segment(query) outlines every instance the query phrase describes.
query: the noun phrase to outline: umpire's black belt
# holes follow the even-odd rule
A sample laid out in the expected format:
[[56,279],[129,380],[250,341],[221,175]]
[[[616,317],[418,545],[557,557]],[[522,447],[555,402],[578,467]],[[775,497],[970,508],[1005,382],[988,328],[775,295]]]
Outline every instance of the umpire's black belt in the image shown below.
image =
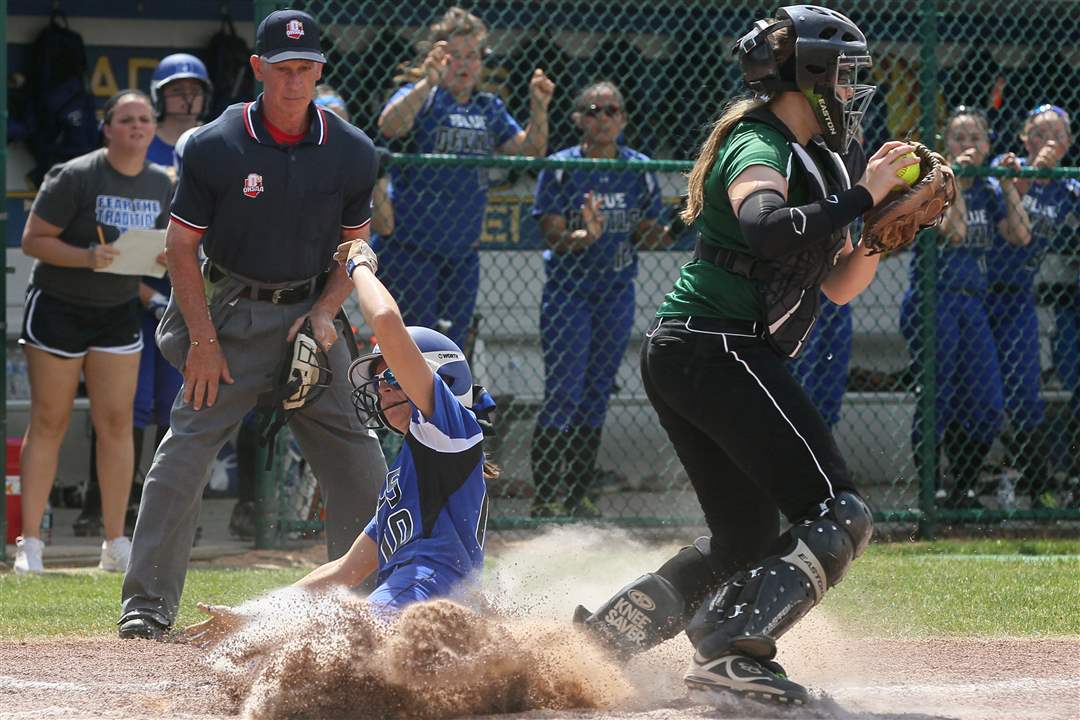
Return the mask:
[[[328,273],[323,273],[298,284],[281,287],[268,287],[256,285],[246,285],[241,288],[238,296],[253,300],[285,305],[299,303],[320,292],[326,284]],[[229,277],[230,275],[209,261],[203,264],[203,274],[213,284]]]
[[695,332],[699,332],[707,334],[726,334],[749,335],[757,336],[761,334],[761,326],[756,321],[698,316],[673,316],[658,318],[657,328],[664,326],[676,326]]

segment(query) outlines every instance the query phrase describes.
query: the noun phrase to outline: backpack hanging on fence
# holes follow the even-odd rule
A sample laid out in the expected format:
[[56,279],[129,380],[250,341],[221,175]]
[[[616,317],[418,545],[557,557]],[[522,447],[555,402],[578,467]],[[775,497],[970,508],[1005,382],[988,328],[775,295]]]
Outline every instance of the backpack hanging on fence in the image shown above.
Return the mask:
[[207,69],[213,88],[213,95],[210,105],[210,118],[215,118],[231,104],[252,100],[255,93],[255,79],[249,61],[252,51],[247,42],[236,33],[231,17],[223,13],[221,29],[210,38],[206,54]]
[[94,99],[88,88],[86,51],[81,35],[68,27],[66,16],[58,10],[52,13],[49,23],[36,39],[31,47],[28,70],[28,101],[26,105],[28,142],[36,164],[29,175],[35,185],[40,185],[47,171],[55,164],[89,152],[98,146],[98,126]]

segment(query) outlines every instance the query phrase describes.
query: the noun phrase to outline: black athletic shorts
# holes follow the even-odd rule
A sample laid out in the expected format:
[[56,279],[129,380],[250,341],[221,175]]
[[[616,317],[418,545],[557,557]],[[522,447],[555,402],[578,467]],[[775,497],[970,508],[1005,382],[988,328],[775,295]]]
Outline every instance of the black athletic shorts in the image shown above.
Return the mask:
[[28,285],[21,333],[19,342],[45,351],[58,357],[71,358],[84,357],[90,350],[122,354],[140,353],[143,346],[141,331],[141,303],[136,299],[120,305],[104,307],[81,306],[58,298]]

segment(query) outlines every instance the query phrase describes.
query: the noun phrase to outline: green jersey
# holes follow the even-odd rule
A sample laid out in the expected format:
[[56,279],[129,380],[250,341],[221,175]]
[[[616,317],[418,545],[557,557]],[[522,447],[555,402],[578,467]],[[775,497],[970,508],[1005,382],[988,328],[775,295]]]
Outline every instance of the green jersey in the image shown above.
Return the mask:
[[[752,165],[763,165],[775,170],[788,179],[788,201],[793,207],[808,202],[809,195],[806,176],[799,162],[793,162],[791,146],[781,133],[763,123],[743,120],[735,125],[719,149],[716,160],[704,184],[704,205],[694,224],[704,242],[750,255],[750,248],[742,235],[728,196],[728,188],[739,175]],[[765,303],[755,282],[704,260],[693,260],[682,268],[673,290],[666,295],[657,312],[660,317],[683,316],[697,316],[756,321],[763,320],[765,313]]]

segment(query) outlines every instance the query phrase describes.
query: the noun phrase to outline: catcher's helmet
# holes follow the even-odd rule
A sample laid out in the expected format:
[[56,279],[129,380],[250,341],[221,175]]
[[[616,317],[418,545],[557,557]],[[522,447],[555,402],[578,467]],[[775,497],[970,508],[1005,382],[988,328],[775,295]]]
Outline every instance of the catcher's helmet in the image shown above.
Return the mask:
[[161,60],[153,72],[150,87],[150,95],[159,120],[165,116],[165,103],[162,91],[165,86],[174,81],[188,78],[197,80],[202,84],[204,93],[203,111],[199,119],[204,119],[209,108],[212,85],[206,68],[203,62],[193,55],[185,53],[175,53],[167,56]]
[[[471,409],[474,402],[474,389],[472,373],[462,350],[451,339],[436,331],[422,326],[408,326],[407,330],[433,372],[441,377],[461,405]],[[381,407],[378,386],[379,380],[372,371],[375,361],[383,356],[377,344],[370,353],[360,356],[350,366],[349,379],[353,389],[353,403],[358,417],[365,427],[373,429],[383,427],[393,429],[386,419],[384,411],[390,409]]]
[[[797,5],[780,8],[776,13],[777,21],[758,20],[753,29],[736,42],[732,50],[739,60],[745,84],[758,95],[771,96],[783,91],[797,91],[804,94],[822,129],[822,138],[830,149],[843,153],[857,133],[861,119],[876,86],[857,83],[858,70],[871,67],[865,36],[851,20],[839,12],[815,5]],[[795,54],[783,63],[778,63],[768,39],[768,34],[790,26],[795,36]]]

